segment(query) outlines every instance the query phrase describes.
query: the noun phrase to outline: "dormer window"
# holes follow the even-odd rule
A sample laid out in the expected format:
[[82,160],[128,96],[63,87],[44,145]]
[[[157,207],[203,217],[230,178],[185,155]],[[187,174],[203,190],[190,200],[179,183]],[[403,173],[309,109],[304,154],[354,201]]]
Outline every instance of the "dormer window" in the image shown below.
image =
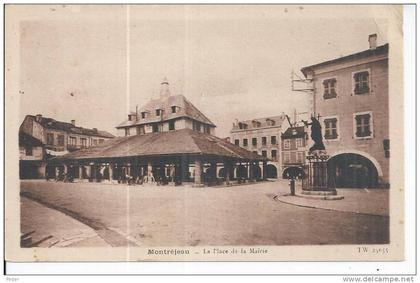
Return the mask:
[[171,106],[171,113],[176,113],[177,111],[177,106]]
[[144,119],[146,118],[147,114],[148,113],[144,111],[142,112],[141,113],[141,118]]
[[275,121],[271,119],[266,119],[266,122],[268,126],[274,126],[275,125]]
[[254,120],[252,122],[254,128],[260,127],[261,125],[262,124],[258,121]]
[[248,127],[249,126],[245,123],[239,123],[239,128],[242,129],[247,129]]
[[162,112],[162,110],[160,109],[156,109],[156,116],[161,116]]

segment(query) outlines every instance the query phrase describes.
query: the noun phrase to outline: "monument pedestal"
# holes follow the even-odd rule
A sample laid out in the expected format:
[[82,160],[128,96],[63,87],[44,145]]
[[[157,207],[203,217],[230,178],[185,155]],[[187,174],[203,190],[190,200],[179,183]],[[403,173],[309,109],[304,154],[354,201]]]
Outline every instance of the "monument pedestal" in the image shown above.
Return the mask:
[[305,181],[302,188],[303,189],[302,194],[311,195],[337,195],[335,188],[328,187],[328,173],[327,162],[329,157],[325,151],[318,150],[309,153],[307,157],[308,163],[306,167]]

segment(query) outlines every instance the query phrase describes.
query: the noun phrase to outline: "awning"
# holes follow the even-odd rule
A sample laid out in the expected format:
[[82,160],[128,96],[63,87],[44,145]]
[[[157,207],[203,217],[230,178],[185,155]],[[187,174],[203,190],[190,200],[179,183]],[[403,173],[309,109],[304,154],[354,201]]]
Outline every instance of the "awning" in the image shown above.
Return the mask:
[[66,151],[55,151],[48,149],[46,149],[46,153],[52,156],[62,156],[70,152]]

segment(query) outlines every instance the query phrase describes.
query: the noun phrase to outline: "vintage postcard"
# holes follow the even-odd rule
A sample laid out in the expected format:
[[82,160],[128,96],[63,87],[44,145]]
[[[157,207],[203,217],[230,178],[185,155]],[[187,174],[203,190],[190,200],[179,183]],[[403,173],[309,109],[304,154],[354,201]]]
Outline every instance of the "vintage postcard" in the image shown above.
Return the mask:
[[6,261],[404,261],[404,126],[403,47],[403,7],[396,5],[5,5],[5,52],[6,186],[5,191]]

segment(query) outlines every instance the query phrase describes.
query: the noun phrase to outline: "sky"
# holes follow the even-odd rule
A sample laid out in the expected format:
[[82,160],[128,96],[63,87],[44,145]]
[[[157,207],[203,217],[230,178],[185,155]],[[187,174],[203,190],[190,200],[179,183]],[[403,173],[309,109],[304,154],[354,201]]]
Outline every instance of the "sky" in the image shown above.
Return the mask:
[[368,49],[368,34],[378,33],[378,45],[387,43],[387,18],[380,15],[381,7],[373,6],[289,6],[279,5],[223,6],[178,6],[140,5],[136,6],[108,5],[95,6],[42,5],[25,12],[20,21],[19,57],[20,61],[19,81],[20,121],[28,114],[37,114],[63,121],[75,119],[77,125],[105,130],[117,135],[115,126],[127,118],[127,113],[159,95],[160,83],[165,77],[169,80],[171,94],[183,94],[217,126],[216,135],[222,137],[228,136],[234,119],[242,120],[279,115],[283,112],[291,116],[295,108],[299,112],[309,112],[309,94],[291,91],[291,71],[299,72],[302,67]]

